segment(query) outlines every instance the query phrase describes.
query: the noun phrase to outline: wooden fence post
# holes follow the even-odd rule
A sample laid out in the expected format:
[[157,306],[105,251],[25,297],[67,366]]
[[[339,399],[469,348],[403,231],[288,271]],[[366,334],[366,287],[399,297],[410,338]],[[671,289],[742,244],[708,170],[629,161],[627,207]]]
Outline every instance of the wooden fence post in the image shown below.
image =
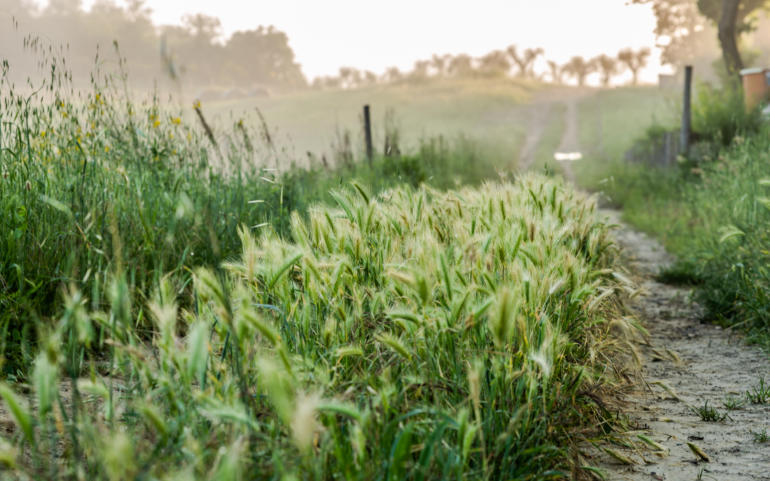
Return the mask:
[[680,154],[685,156],[689,155],[691,135],[691,89],[693,70],[692,66],[689,65],[685,67],[684,89],[683,108],[683,112],[680,139]]
[[370,110],[370,106],[368,104],[364,106],[363,114],[364,112],[364,128],[366,148],[366,155],[369,162],[371,163],[373,159],[373,146],[371,126]]

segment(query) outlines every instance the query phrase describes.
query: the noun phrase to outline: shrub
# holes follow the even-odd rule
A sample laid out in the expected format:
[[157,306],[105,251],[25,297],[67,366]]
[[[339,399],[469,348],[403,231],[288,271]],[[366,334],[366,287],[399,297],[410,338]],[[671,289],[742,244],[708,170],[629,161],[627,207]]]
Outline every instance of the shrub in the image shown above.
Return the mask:
[[758,108],[747,110],[744,104],[744,99],[742,89],[729,85],[721,89],[715,88],[703,83],[699,88],[693,107],[693,129],[701,139],[716,143],[717,145],[728,146],[737,135],[747,135],[757,132],[761,124],[762,119],[760,109]]

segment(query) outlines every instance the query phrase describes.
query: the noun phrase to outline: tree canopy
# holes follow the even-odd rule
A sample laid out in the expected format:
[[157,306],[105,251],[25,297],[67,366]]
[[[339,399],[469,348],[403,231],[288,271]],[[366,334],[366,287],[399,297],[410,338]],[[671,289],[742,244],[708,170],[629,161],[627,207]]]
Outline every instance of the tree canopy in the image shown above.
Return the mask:
[[284,33],[270,26],[236,32],[228,38],[223,37],[220,19],[202,14],[188,15],[183,18],[181,25],[157,26],[152,23],[149,9],[143,0],[130,0],[120,6],[112,0],[97,0],[89,11],[83,10],[81,0],[52,0],[43,9],[25,0],[0,0],[0,12],[8,12],[16,21],[18,29],[11,28],[11,18],[0,16],[0,57],[9,61],[12,72],[34,73],[34,61],[23,47],[25,36],[38,37],[51,44],[53,50],[64,45],[64,55],[77,83],[87,82],[93,67],[98,44],[102,59],[116,40],[122,56],[126,58],[132,85],[148,87],[168,75],[192,88],[223,87],[251,88],[257,86],[280,90],[302,87],[307,83]]

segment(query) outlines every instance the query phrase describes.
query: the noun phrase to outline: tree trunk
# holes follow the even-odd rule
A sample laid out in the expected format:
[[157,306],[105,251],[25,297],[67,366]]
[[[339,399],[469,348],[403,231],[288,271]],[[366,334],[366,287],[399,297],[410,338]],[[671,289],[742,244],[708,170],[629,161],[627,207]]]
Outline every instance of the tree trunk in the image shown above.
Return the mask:
[[738,42],[736,28],[738,12],[741,0],[723,0],[721,15],[718,26],[718,36],[720,43],[726,68],[729,75],[734,78],[738,76],[741,69],[743,69],[743,64],[738,47]]

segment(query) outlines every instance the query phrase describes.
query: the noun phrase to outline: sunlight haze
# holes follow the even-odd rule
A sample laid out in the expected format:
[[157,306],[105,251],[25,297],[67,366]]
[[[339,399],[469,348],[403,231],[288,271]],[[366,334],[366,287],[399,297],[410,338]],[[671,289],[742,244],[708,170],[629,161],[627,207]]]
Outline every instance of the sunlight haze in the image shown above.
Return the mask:
[[[392,65],[406,70],[418,59],[428,58],[435,53],[466,53],[476,56],[514,44],[522,48],[543,47],[550,58],[563,63],[574,55],[591,56],[603,53],[612,53],[626,47],[653,47],[655,18],[650,7],[629,5],[624,0],[479,0],[475,1],[409,0],[393,0],[389,2],[352,0],[331,0],[325,1],[293,0],[244,2],[233,0],[210,1],[206,0],[151,0],[146,3],[153,10],[152,17],[159,24],[177,24],[185,13],[203,13],[221,18],[224,35],[262,25],[273,25],[288,34],[291,46],[307,77],[335,74],[342,65],[380,73]],[[653,50],[653,56],[642,77],[642,81],[654,81],[660,69],[657,50]],[[94,1],[88,0],[82,3],[88,8]]]

